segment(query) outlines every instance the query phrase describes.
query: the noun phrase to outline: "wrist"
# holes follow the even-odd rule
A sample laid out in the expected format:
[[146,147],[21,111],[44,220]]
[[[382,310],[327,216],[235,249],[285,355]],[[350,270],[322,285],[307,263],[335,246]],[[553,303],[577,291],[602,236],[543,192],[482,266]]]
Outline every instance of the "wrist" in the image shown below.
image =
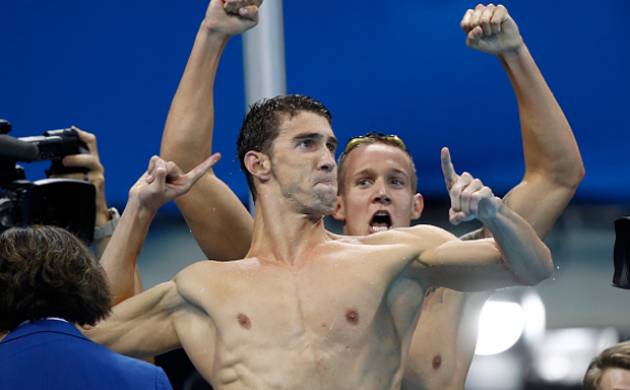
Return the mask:
[[125,213],[127,210],[135,216],[141,219],[147,218],[152,219],[156,215],[158,210],[160,206],[154,206],[142,201],[139,196],[133,192],[130,192],[129,196],[128,201],[125,207]]
[[[483,223],[482,224],[490,229],[494,226],[501,217],[501,215],[505,214],[507,208],[501,199],[495,196],[495,197],[487,199],[488,203],[485,207],[480,205],[480,209],[477,216],[478,220]],[[481,208],[483,207],[483,211]]]
[[96,214],[95,221],[95,227],[99,227],[104,225],[110,222],[112,218],[112,214],[111,209],[113,208],[108,208],[105,206],[103,207],[99,207]]
[[99,223],[98,218],[94,231],[94,241],[98,241],[105,238],[112,236],[115,229],[120,219],[120,214],[116,208],[113,207],[106,210],[107,216],[101,218],[105,220],[105,222]]
[[522,58],[526,52],[526,46],[523,40],[519,36],[519,43],[511,47],[504,50],[498,55],[499,59],[507,63],[513,62],[517,61]]
[[233,36],[226,32],[221,30],[220,26],[213,20],[208,18],[204,18],[204,19],[201,23],[199,30],[199,34],[203,34],[207,36],[207,38],[216,40],[221,43],[225,43]]

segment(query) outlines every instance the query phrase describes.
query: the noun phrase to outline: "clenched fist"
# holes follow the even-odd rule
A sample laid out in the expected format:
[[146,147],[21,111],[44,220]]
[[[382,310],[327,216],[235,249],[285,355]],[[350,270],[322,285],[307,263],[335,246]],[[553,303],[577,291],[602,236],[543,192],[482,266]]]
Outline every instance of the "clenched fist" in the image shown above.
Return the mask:
[[497,5],[489,4],[486,6],[479,4],[473,9],[467,10],[460,24],[461,27],[467,35],[466,44],[470,47],[491,54],[500,56],[501,55],[516,51],[523,45],[523,41],[516,24],[509,14],[506,8],[502,5]]
[[240,34],[254,27],[258,22],[258,11],[263,0],[211,0],[207,10],[204,22],[205,26],[213,31],[225,34],[229,36]]

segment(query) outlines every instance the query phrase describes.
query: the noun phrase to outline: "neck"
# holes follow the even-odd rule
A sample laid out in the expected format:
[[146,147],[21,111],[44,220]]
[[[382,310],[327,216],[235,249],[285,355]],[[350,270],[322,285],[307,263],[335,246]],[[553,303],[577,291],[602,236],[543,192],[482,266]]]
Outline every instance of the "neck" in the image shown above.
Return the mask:
[[295,264],[307,258],[310,251],[318,245],[330,239],[324,227],[323,216],[315,216],[297,212],[284,205],[274,204],[263,205],[261,201],[257,201],[255,209],[254,229],[252,242],[247,257],[257,257],[263,260],[289,264]]

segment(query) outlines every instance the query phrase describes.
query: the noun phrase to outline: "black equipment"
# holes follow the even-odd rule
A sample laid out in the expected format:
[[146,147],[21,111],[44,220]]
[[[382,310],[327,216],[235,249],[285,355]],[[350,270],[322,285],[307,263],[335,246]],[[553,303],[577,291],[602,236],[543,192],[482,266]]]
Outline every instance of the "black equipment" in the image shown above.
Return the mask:
[[[47,131],[40,136],[16,138],[6,134],[11,130],[11,123],[0,119],[0,232],[15,226],[27,226],[37,224],[45,224],[59,226],[73,233],[87,243],[92,243],[95,223],[95,187],[87,181],[61,178],[50,178],[50,176],[72,173],[87,173],[86,169],[62,166],[63,157],[87,152],[87,147],[80,139],[76,131],[71,128]],[[29,162],[51,160],[51,166],[46,172],[47,179],[38,180],[33,182],[26,180],[24,169],[16,162]]]
[[615,232],[616,236],[614,250],[614,265],[613,286],[621,288],[630,289],[630,217],[621,217],[615,221]]

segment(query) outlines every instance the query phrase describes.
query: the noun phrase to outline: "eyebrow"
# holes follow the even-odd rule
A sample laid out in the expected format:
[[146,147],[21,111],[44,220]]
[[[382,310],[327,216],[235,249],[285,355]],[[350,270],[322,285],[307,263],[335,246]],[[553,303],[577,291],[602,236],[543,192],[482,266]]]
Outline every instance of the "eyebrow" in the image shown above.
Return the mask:
[[[375,174],[375,172],[373,168],[369,167],[356,172],[351,175],[354,177],[359,176],[367,174]],[[390,171],[386,172],[386,175],[392,174],[399,174],[404,176],[408,178],[410,177],[410,174],[400,169],[394,168]]]
[[400,169],[394,168],[392,170],[394,174],[402,174],[404,176],[408,177],[411,175],[407,172],[404,172],[406,171]]
[[[307,140],[308,139],[320,141],[320,140],[325,137],[319,133],[314,132],[310,133],[305,133],[296,135],[293,139],[295,141]],[[328,138],[327,142],[328,142],[332,143],[335,148],[336,149],[338,145],[338,140],[333,136],[332,136]]]

